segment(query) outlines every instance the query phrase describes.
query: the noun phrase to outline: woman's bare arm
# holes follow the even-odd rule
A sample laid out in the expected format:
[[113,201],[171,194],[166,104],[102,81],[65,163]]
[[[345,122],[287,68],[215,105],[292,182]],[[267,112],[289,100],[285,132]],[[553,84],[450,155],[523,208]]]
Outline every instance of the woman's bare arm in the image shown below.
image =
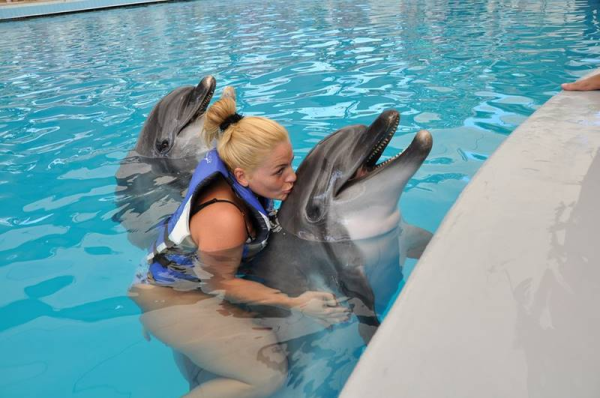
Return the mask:
[[268,305],[286,309],[295,309],[330,323],[335,323],[347,319],[348,313],[347,308],[340,306],[333,294],[322,292],[307,292],[297,297],[292,298],[276,289],[271,288],[259,283],[235,277],[242,259],[243,246],[247,238],[244,218],[237,208],[227,203],[215,203],[205,208],[193,217],[190,226],[192,237],[199,247],[198,252],[199,264],[202,274],[203,285],[202,290],[208,294],[224,294],[225,299],[234,303],[240,303]]

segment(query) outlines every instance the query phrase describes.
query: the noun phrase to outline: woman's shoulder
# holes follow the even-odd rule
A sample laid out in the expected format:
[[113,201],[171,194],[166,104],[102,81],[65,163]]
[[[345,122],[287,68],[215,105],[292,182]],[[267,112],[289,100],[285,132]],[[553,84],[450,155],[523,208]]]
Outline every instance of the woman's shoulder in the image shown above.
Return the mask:
[[218,186],[212,186],[196,200],[196,205],[201,207],[201,211],[196,212],[192,217],[190,221],[190,229],[193,239],[201,250],[213,250],[228,249],[239,245],[243,245],[247,237],[246,227],[244,215],[236,202],[237,200],[230,188],[217,185]]

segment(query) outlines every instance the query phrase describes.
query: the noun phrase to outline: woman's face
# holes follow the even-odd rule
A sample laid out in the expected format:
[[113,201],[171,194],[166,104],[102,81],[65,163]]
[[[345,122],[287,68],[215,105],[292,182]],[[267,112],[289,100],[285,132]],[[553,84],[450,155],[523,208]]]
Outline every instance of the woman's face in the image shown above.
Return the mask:
[[272,199],[285,200],[291,191],[296,180],[296,175],[292,168],[293,153],[291,145],[289,141],[279,143],[253,172],[246,175],[249,188],[255,193],[266,198]]

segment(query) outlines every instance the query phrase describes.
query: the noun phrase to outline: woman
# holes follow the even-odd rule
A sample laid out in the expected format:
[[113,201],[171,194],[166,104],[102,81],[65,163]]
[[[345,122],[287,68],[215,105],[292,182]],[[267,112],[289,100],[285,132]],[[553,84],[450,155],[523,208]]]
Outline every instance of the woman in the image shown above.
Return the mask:
[[258,397],[270,395],[285,382],[287,374],[287,361],[271,330],[257,325],[250,314],[236,303],[270,305],[301,312],[328,326],[348,319],[348,312],[330,293],[308,292],[293,298],[259,283],[236,277],[240,263],[254,255],[265,246],[271,224],[269,217],[273,199],[284,200],[292,190],[296,177],[291,165],[293,154],[287,131],[278,123],[262,117],[243,117],[237,114],[235,100],[226,96],[209,108],[206,116],[204,140],[208,143],[217,141],[216,149],[209,152],[194,172],[186,198],[164,227],[164,232],[154,246],[149,258],[150,266],[147,281],[132,286],[130,294],[143,311],[141,320],[146,330],[177,352],[180,367],[190,382],[189,397]]

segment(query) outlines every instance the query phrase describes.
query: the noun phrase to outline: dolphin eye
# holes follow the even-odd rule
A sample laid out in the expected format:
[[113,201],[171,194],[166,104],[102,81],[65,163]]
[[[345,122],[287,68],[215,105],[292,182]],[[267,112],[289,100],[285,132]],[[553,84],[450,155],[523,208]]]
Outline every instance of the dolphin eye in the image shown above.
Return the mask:
[[326,216],[328,212],[329,201],[329,197],[330,193],[323,190],[324,187],[319,187],[318,184],[311,194],[312,200],[310,204],[306,206],[305,210],[307,218],[310,222],[314,223],[318,223],[322,221]]
[[160,153],[169,147],[169,141],[167,140],[163,140],[163,141],[157,144],[157,148]]
[[314,206],[307,207],[306,212],[307,210],[307,215],[308,219],[314,222],[320,221],[322,217],[322,212],[320,206],[316,206],[312,205]]

